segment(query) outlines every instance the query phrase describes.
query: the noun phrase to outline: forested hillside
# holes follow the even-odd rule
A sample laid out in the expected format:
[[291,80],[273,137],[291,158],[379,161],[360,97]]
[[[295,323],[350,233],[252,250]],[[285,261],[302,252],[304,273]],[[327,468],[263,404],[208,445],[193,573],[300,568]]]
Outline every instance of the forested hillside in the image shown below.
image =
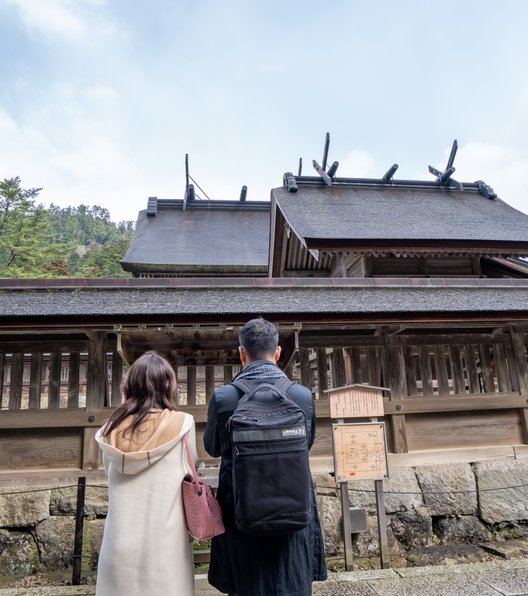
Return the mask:
[[111,221],[109,210],[98,206],[59,207],[52,204],[48,209],[36,202],[41,189],[22,189],[20,177],[0,181],[0,277],[8,278],[21,277],[130,277],[121,267],[120,262],[126,251],[134,229],[134,223],[130,221],[116,223]]

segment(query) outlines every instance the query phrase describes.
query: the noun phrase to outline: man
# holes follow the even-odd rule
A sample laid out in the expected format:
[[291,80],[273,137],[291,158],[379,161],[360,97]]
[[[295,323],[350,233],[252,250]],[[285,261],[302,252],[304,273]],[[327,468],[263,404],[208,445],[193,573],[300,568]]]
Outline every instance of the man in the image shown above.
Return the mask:
[[[313,487],[311,491],[312,520],[304,529],[286,534],[258,536],[240,533],[236,527],[232,480],[232,457],[230,436],[226,425],[242,395],[242,391],[231,383],[216,390],[209,403],[207,423],[204,436],[205,449],[213,457],[221,456],[218,497],[222,510],[226,533],[212,539],[209,582],[221,592],[239,596],[308,596],[312,594],[311,581],[322,581],[326,579],[323,541]],[[239,354],[243,369],[234,379],[244,379],[254,383],[274,383],[286,376],[276,364],[281,354],[276,326],[260,318],[251,320],[242,328],[239,338]],[[310,448],[315,438],[315,411],[310,390],[301,385],[293,384],[287,391],[287,395],[305,412]]]

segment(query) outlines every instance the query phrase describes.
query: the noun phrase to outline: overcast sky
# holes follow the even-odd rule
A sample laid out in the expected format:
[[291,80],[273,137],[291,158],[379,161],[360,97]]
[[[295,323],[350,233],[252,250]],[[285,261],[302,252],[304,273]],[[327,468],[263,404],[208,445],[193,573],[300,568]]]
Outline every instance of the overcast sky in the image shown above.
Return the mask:
[[114,221],[136,219],[138,210],[146,208],[147,197],[184,198],[184,154],[189,153],[191,174],[212,199],[238,199],[242,184],[248,185],[248,199],[268,200],[271,187],[281,186],[284,171],[297,171],[299,157],[303,157],[305,174],[313,174],[312,158],[321,162],[325,132],[331,132],[330,161],[339,160],[338,176],[381,176],[394,162],[400,165],[396,178],[433,179],[426,168],[430,164],[443,169],[454,138],[459,141],[455,178],[462,181],[486,180],[504,201],[528,213],[528,2],[521,0],[443,0],[334,0],[330,2],[283,0],[0,0],[0,179],[21,176],[23,187],[42,187],[41,202],[62,205],[95,204],[108,208]]

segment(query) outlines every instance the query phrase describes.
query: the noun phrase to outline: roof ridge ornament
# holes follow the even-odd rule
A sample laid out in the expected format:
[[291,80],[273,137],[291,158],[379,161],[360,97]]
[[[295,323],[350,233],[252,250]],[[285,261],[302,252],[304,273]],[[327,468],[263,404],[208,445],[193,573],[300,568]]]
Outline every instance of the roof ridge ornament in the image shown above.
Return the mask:
[[497,197],[497,193],[494,192],[493,188],[492,188],[483,181],[482,180],[478,180],[474,183],[478,185],[478,190],[481,195],[488,199],[493,200]]
[[321,177],[327,186],[332,186],[332,181],[339,165],[339,161],[334,161],[327,171],[327,164],[328,154],[330,142],[330,134],[331,133],[327,132],[325,138],[325,143],[323,153],[322,165],[319,165],[317,161],[313,159],[312,163],[314,168],[318,173]]
[[452,186],[462,192],[464,189],[463,185],[459,182],[452,178],[452,175],[456,170],[453,165],[454,160],[458,149],[458,144],[456,138],[453,143],[450,155],[447,162],[445,170],[441,172],[432,166],[428,165],[429,172],[436,176],[438,183],[442,186]]

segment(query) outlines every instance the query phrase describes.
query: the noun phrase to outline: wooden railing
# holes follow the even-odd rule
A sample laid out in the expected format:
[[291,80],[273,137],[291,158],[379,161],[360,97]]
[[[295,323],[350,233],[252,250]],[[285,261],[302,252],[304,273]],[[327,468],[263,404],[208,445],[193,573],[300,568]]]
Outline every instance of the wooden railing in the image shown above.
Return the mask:
[[[388,388],[385,406],[390,451],[401,452],[448,447],[528,443],[528,361],[525,334],[510,327],[495,333],[442,333],[437,330],[426,332],[386,332],[314,338],[300,334],[300,349],[287,371],[292,377],[312,389],[318,416],[318,432],[313,454],[332,455],[331,424],[325,391],[330,388],[355,383],[364,383]],[[114,341],[105,333],[97,331],[84,340],[70,337],[26,341],[22,338],[0,342],[0,470],[31,468],[71,468],[96,469],[100,464],[94,437],[98,428],[121,401],[119,388],[125,368]],[[205,458],[200,439],[206,421],[207,401],[217,387],[231,380],[239,367],[227,365],[177,366],[179,407],[193,415],[197,424],[199,452]]]

